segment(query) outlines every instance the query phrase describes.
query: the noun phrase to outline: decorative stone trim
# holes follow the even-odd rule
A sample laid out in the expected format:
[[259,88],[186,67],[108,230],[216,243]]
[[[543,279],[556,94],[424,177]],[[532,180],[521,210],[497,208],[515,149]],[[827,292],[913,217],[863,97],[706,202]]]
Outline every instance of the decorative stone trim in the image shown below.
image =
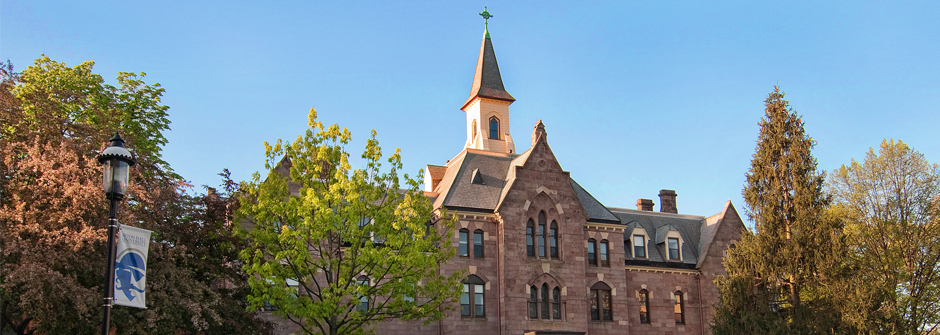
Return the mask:
[[702,273],[697,270],[682,269],[668,268],[652,267],[631,265],[624,267],[628,271],[646,272],[661,273],[673,273],[677,274],[698,275]]

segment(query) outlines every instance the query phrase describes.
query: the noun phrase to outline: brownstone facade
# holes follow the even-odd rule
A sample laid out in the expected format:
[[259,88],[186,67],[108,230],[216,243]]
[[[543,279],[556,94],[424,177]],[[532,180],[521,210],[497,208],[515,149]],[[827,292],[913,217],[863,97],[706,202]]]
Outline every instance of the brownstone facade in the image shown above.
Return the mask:
[[[711,217],[678,214],[676,191],[660,191],[661,212],[653,212],[653,200],[639,199],[636,210],[606,207],[577,184],[561,167],[549,145],[545,125],[540,121],[533,127],[531,148],[517,153],[509,131],[509,105],[515,100],[503,87],[492,43],[487,34],[483,42],[470,97],[462,108],[467,114],[467,143],[464,149],[443,166],[428,165],[425,177],[426,194],[432,198],[435,206],[457,216],[452,245],[459,245],[463,235],[470,250],[465,257],[458,255],[441,267],[446,274],[464,270],[468,275],[465,298],[470,308],[462,311],[459,305],[444,319],[431,323],[391,321],[375,325],[375,333],[388,335],[479,334],[519,335],[528,334],[710,334],[708,324],[719,295],[713,279],[724,272],[722,259],[728,246],[739,237],[744,224],[730,202]],[[474,236],[478,232],[482,233],[482,254],[475,253]],[[476,287],[482,287],[482,309],[474,305],[480,294]],[[283,334],[294,330],[282,323]]]

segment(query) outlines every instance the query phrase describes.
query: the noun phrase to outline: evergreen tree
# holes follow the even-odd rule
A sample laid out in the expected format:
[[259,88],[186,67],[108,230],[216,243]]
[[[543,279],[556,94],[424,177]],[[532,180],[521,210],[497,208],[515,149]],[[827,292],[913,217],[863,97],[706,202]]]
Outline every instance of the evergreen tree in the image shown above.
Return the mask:
[[843,253],[840,222],[828,216],[826,210],[830,200],[822,191],[825,174],[816,170],[817,162],[810,152],[815,143],[805,132],[802,119],[789,105],[778,86],[765,101],[765,114],[760,123],[760,134],[743,193],[746,202],[747,216],[755,224],[756,232],[743,232],[741,240],[730,249],[724,264],[729,275],[716,279],[720,292],[720,298],[712,328],[715,334],[774,334],[831,333],[843,331],[829,283],[835,281],[842,271],[840,263]]

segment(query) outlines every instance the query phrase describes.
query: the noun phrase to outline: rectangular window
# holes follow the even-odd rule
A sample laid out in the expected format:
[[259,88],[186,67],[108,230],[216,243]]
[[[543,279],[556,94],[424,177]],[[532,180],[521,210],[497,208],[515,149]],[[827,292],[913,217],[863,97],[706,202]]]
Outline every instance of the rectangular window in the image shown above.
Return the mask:
[[599,306],[598,303],[598,290],[591,290],[591,319],[594,320],[600,320]]
[[484,257],[483,238],[483,232],[478,230],[474,232],[474,257],[476,258],[480,258]]
[[649,311],[649,299],[648,294],[649,294],[646,290],[642,290],[639,296],[640,308],[639,313],[640,323],[645,324],[650,324]]
[[458,255],[462,257],[467,257],[469,256],[468,249],[468,231],[462,229],[459,233],[459,246]]
[[612,310],[611,291],[601,290],[600,292],[602,315],[602,321],[612,321]]
[[534,228],[531,225],[531,219],[530,221],[530,225],[526,229],[526,238],[527,256],[529,257],[533,257],[535,256],[533,242],[534,244],[533,232]]
[[683,292],[679,291],[674,294],[674,306],[675,320],[676,324],[684,324],[684,306],[682,293]]
[[474,308],[475,306],[474,315],[476,317],[485,317],[484,308],[484,300],[483,289],[484,289],[483,285],[474,285]]
[[588,245],[588,261],[589,265],[592,265],[596,266],[597,264],[596,246],[596,242],[593,240],[589,240]]
[[557,239],[557,229],[555,226],[554,220],[552,226],[550,230],[550,237],[549,241],[550,245],[550,257],[555,259],[559,258],[558,254]]
[[680,260],[680,256],[679,239],[675,238],[670,238],[668,239],[669,255],[669,259],[672,260]]
[[552,304],[552,310],[553,318],[557,320],[561,320],[560,298],[560,290],[556,286],[553,291]]
[[461,309],[461,316],[471,316],[470,293],[470,284],[465,283],[463,286],[463,291],[460,297]]
[[646,258],[645,236],[641,235],[633,235],[634,254],[634,258]]
[[608,254],[608,242],[603,240],[600,244],[600,265],[603,266],[609,267],[610,266]]
[[545,233],[545,225],[540,224],[538,227],[538,234],[536,240],[536,247],[538,251],[538,256],[541,257],[545,257],[544,239]]

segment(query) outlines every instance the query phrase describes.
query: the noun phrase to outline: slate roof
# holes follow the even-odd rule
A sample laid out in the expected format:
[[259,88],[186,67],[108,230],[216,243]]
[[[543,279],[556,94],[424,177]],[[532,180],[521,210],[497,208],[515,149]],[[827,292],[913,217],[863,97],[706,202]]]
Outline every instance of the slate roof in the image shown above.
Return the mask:
[[[700,253],[699,246],[702,242],[701,237],[701,228],[706,217],[616,208],[610,208],[612,213],[628,226],[624,235],[625,243],[630,243],[631,234],[633,227],[642,227],[649,236],[650,241],[647,247],[648,254],[646,259],[634,259],[628,251],[626,255],[626,261],[628,265],[639,265],[677,267],[694,269],[698,261]],[[681,249],[683,258],[681,265],[674,261],[668,261],[667,249],[664,236],[672,229],[678,231],[684,242]],[[632,244],[625,244],[632,247]]]
[[602,204],[573,179],[570,179],[571,184],[579,199],[588,217],[588,221],[608,223],[621,223],[621,220],[614,215],[607,207]]
[[[512,157],[496,156],[465,151],[462,155],[458,156],[452,164],[448,164],[448,169],[443,178],[439,189],[440,195],[437,200],[440,204],[435,203],[435,206],[442,205],[449,208],[475,210],[493,212],[507,183],[507,175]],[[478,172],[476,176],[482,179],[482,183],[473,183],[474,171]]]
[[501,77],[497,61],[491,40],[488,34],[485,34],[481,47],[470,95],[460,109],[464,108],[477,97],[481,97],[513,102],[515,98],[505,90]]

